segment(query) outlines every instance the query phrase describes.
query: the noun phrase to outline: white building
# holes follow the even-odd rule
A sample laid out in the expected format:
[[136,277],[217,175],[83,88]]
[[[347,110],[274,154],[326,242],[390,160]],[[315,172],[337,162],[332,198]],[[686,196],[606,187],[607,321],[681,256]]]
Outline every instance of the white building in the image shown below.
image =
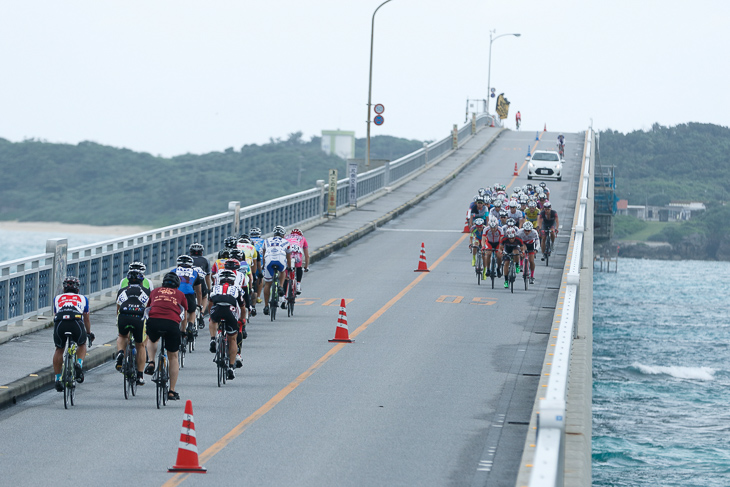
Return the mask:
[[337,156],[343,159],[349,159],[354,158],[355,152],[355,131],[327,130],[322,130],[321,149],[328,154]]

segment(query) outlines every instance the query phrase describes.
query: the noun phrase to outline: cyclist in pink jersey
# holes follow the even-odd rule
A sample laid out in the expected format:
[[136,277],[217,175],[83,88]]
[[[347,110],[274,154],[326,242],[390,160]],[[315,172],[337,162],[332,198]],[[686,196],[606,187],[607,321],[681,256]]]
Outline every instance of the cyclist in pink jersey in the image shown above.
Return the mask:
[[301,230],[295,227],[285,238],[294,246],[298,246],[300,250],[299,252],[294,252],[291,254],[292,260],[295,264],[297,287],[297,295],[301,294],[301,284],[303,273],[304,272],[308,271],[309,261],[308,243]]

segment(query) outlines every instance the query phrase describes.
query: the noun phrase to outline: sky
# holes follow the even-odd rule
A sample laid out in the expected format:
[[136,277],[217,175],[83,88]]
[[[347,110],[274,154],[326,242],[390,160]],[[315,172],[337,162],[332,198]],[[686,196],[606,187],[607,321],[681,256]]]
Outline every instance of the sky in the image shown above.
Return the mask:
[[[89,141],[168,157],[188,153],[198,154],[262,143],[301,131],[306,140],[324,130],[351,130],[360,138],[366,135],[369,64],[372,14],[383,0],[209,0],[205,2],[180,0],[0,0],[0,137],[16,142],[30,138],[60,143]],[[524,129],[575,132],[587,129],[630,131],[689,122],[730,125],[730,89],[726,54],[730,45],[730,1],[614,0],[392,0],[381,7],[375,18],[372,88],[372,103],[384,104],[384,125],[371,127],[371,134],[435,141],[447,136],[454,124],[464,125],[467,101],[487,98],[488,82],[511,102],[506,126],[513,129],[515,111],[521,111]],[[492,41],[489,69],[490,29],[504,36]]]

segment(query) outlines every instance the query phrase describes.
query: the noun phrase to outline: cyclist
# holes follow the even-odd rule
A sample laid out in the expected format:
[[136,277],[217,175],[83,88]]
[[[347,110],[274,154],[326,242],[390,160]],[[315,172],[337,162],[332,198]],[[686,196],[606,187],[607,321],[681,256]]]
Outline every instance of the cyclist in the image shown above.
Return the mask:
[[261,229],[256,227],[249,229],[250,238],[258,253],[260,261],[260,265],[254,277],[254,281],[252,285],[256,299],[256,303],[262,303],[261,294],[263,279],[263,264],[262,253],[264,240],[261,236]]
[[[474,220],[474,224],[470,228],[470,247],[472,250],[472,266],[475,266],[477,252],[481,245],[483,234],[485,229],[484,224],[485,222],[483,218],[479,217]],[[486,266],[486,257],[484,253],[481,255],[485,268]]]
[[[142,262],[136,261],[129,264],[128,271],[137,271],[141,273],[143,277],[142,286],[150,289],[150,290],[154,288],[153,283],[148,279],[144,277],[146,270],[146,265]],[[120,281],[120,288],[125,287],[129,284],[126,277]]]
[[[500,246],[499,248],[501,252],[512,255],[512,259],[518,258],[519,254],[524,252],[525,246],[522,240],[518,238],[516,229],[514,227],[506,229],[505,236],[500,241]],[[503,259],[503,265],[504,267],[503,272],[505,279],[504,284],[504,288],[509,288],[508,275],[509,270],[508,267],[508,260]],[[520,273],[519,261],[517,261],[516,272]]]
[[[193,264],[198,270],[202,272],[204,279],[201,285],[201,295],[202,299],[198,307],[202,312],[208,308],[208,295],[212,284],[211,279],[211,266],[209,260],[204,255],[204,246],[199,243],[192,243],[189,248],[189,254],[193,260]],[[197,335],[197,330],[194,334]]]
[[535,264],[534,255],[536,251],[536,245],[539,240],[539,233],[534,229],[533,225],[530,221],[526,221],[521,229],[517,232],[517,237],[521,239],[525,245],[528,256],[530,269],[530,284],[534,284],[534,278]]
[[565,138],[563,134],[559,134],[557,138],[557,142],[559,153],[560,153],[562,157],[564,157],[565,143]]
[[545,197],[548,201],[550,198],[550,191],[545,182],[544,181],[539,184],[539,186],[541,191],[545,194]]
[[[261,260],[260,255],[253,244],[251,238],[245,233],[239,236],[238,244],[239,259],[242,262],[242,268],[247,267],[246,271],[249,279],[247,285],[250,296],[253,296],[253,285],[254,277],[261,266]],[[255,300],[251,299],[251,312],[252,316],[256,316],[255,304]],[[244,261],[248,266],[243,266]]]
[[482,246],[485,250],[486,257],[485,266],[486,276],[491,277],[491,262],[492,254],[496,252],[497,265],[496,267],[497,277],[501,277],[502,273],[501,268],[501,253],[499,250],[499,245],[504,234],[498,220],[494,217],[490,217],[488,227],[483,234],[482,239]]
[[309,262],[309,250],[308,243],[301,230],[294,227],[286,238],[291,243],[299,246],[300,252],[292,254],[295,266],[297,287],[296,292],[297,295],[301,294],[301,283],[304,272],[308,272]]
[[[247,338],[247,333],[245,327],[248,320],[248,311],[252,308],[250,298],[251,272],[250,268],[242,251],[238,250],[230,251],[233,257],[226,262],[225,270],[229,270],[233,271],[236,277],[236,284],[244,295],[245,305],[242,309],[242,315],[239,320],[240,332],[238,336],[239,346],[241,340]],[[217,283],[220,283],[218,278]]]
[[198,302],[202,302],[202,294],[201,290],[202,286],[203,278],[200,271],[195,267],[193,259],[188,255],[183,254],[178,257],[177,262],[177,266],[170,271],[176,273],[180,279],[179,289],[185,296],[188,303],[186,315],[187,330],[191,331],[196,329],[194,324],[196,307]]
[[518,111],[515,116],[516,126],[516,130],[519,130],[521,123],[521,115],[520,111]]
[[497,219],[498,221],[500,218],[500,213],[502,206],[502,200],[498,198],[497,198],[493,200],[493,206],[491,210],[489,212],[489,217],[493,217]]
[[521,227],[524,221],[524,213],[518,209],[518,203],[515,199],[511,199],[508,204],[507,217],[509,220],[510,218],[514,220],[516,226]]
[[[551,241],[551,246],[554,246],[554,241],[558,231],[559,221],[557,212],[553,210],[550,201],[546,200],[543,205],[543,208],[538,217],[538,226],[541,230],[540,240],[541,238],[541,251],[545,253],[545,237],[547,232],[549,232]],[[545,259],[544,254],[541,258],[543,262]]]
[[537,207],[536,201],[530,200],[527,204],[527,208],[524,212],[526,222],[531,222],[534,228],[535,224],[536,225],[538,217],[540,211]]
[[474,196],[474,201],[470,204],[469,211],[469,227],[471,228],[474,224],[475,219],[479,218],[486,219],[488,214],[489,210],[485,203],[484,197],[480,195]]
[[544,192],[540,190],[538,193],[537,198],[537,206],[541,211],[543,207],[543,205],[547,200],[546,196]]
[[283,226],[277,225],[273,230],[274,236],[266,239],[262,250],[264,262],[264,299],[265,303],[264,312],[265,316],[269,314],[269,300],[271,287],[275,270],[280,271],[278,285],[279,294],[283,296],[283,283],[285,276],[284,269],[291,269],[291,252],[289,242],[284,238],[286,231]]
[[[151,356],[154,360],[157,352],[157,343],[161,336],[165,334],[165,348],[168,352],[168,358],[170,366],[170,389],[168,393],[168,400],[179,400],[180,396],[175,390],[179,372],[178,353],[181,341],[182,327],[185,322],[188,300],[185,294],[179,290],[181,280],[177,273],[171,271],[164,275],[162,282],[162,287],[152,290],[147,315],[147,332]],[[149,376],[154,373],[155,361],[150,361],[145,371]]]
[[118,290],[116,303],[118,336],[117,341],[116,369],[121,372],[124,353],[130,334],[128,327],[132,327],[131,334],[138,352],[136,356],[137,374],[137,385],[144,385],[143,371],[145,363],[145,358],[143,341],[144,329],[144,315],[152,289],[144,285],[144,275],[138,270],[130,270],[122,284],[126,284]]
[[55,387],[58,392],[63,392],[63,385],[61,381],[61,375],[64,349],[66,340],[65,332],[71,332],[71,337],[77,344],[77,361],[74,365],[74,371],[77,382],[84,383],[84,376],[82,368],[87,349],[87,335],[91,341],[95,338],[90,329],[89,306],[89,301],[86,296],[79,294],[80,288],[80,280],[74,276],[67,276],[63,283],[63,293],[55,297],[53,301],[54,323],[53,337],[55,348],[53,359],[53,367],[55,375]]
[[218,276],[218,282],[212,287],[210,299],[211,304],[209,329],[211,338],[210,343],[210,353],[216,353],[216,342],[215,338],[219,323],[224,319],[224,333],[228,334],[229,361],[227,372],[227,379],[231,380],[235,378],[234,368],[242,366],[242,362],[237,343],[236,337],[239,329],[238,322],[244,302],[243,293],[240,287],[236,284],[237,278],[234,272],[230,270],[222,270]]

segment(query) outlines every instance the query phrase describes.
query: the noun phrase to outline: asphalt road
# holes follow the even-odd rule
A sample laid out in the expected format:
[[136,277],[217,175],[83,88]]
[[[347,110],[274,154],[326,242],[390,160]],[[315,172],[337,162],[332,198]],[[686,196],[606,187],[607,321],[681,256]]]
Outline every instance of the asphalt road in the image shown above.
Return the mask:
[[[577,190],[582,134],[568,134],[566,173],[562,182],[548,182],[563,230],[550,266],[538,265],[535,285],[527,291],[517,286],[515,292],[476,283],[464,234],[460,234],[466,208],[478,188],[496,183],[525,185],[526,177],[512,178],[515,163],[523,164],[527,146],[553,149],[555,133],[543,133],[539,143],[533,134],[506,132],[471,166],[432,197],[352,245],[317,263],[305,277],[293,319],[280,310],[274,323],[261,313],[252,321],[244,349],[245,364],[235,380],[218,389],[215,368],[205,342],[198,341],[198,351],[187,355],[177,389],[183,399],[157,411],[151,381],[130,400],[123,399],[122,378],[109,363],[86,373],[86,381],[77,390],[77,406],[64,411],[62,395],[48,390],[0,412],[0,461],[5,485],[40,485],[52,478],[57,485],[178,485],[220,485],[231,483],[262,486],[419,485],[514,485],[553,312],[557,300]],[[166,473],[175,462],[185,399],[192,400],[200,459],[209,473],[185,475]],[[353,344],[332,344],[341,298],[347,299],[347,319]],[[415,273],[422,242],[431,272]]]

